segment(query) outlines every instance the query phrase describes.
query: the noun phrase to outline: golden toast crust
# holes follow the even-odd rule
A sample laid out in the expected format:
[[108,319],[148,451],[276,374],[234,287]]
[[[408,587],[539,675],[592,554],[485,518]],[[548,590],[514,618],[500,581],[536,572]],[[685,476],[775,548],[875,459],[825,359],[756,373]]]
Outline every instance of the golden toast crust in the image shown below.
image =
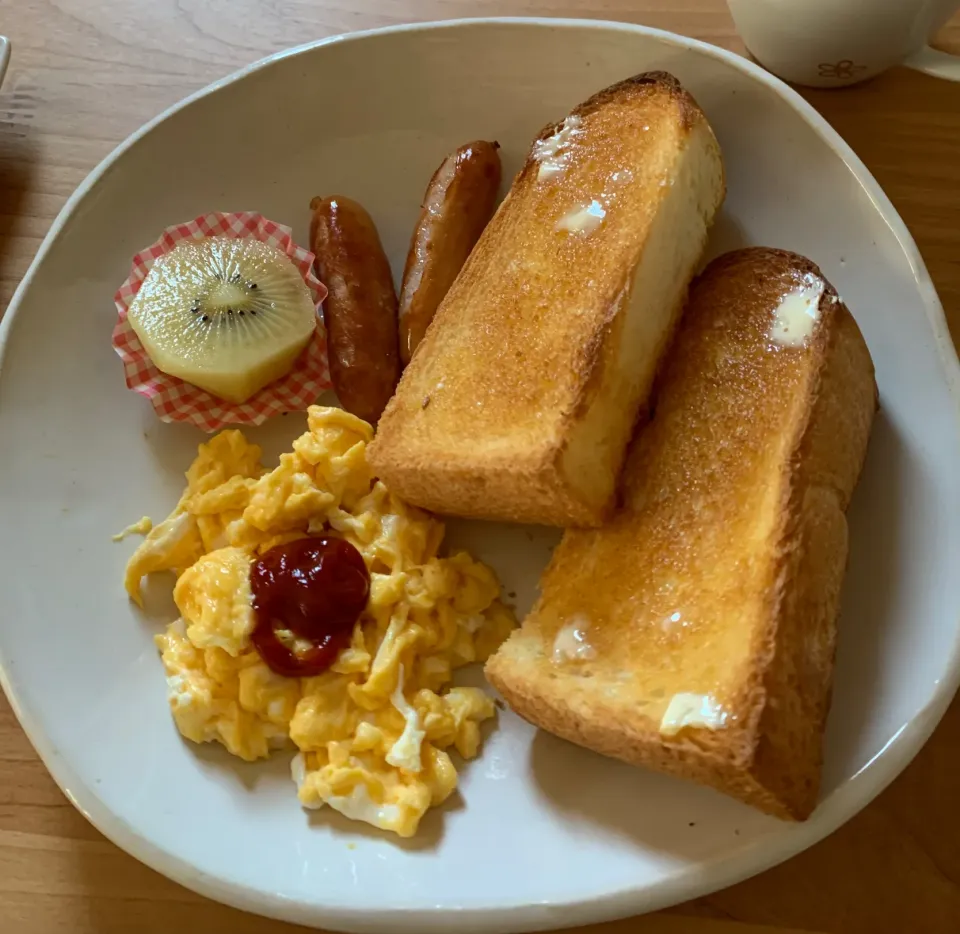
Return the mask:
[[[634,77],[604,90],[576,108],[569,162],[555,176],[542,177],[537,145],[558,132],[564,123],[549,124],[539,135],[521,172],[441,305],[383,417],[368,456],[381,479],[407,500],[440,513],[559,525],[598,525],[612,509],[615,485],[638,408],[647,397],[658,360],[671,337],[710,225],[724,194],[722,164],[716,140],[697,105],[672,76],[659,72]],[[631,291],[646,258],[676,272],[639,312],[631,303]],[[588,235],[563,229],[561,221],[593,201],[607,205],[603,222]],[[679,228],[664,261],[653,252],[668,237],[660,228],[668,215]],[[650,320],[649,333],[636,331],[638,316]]]
[[[692,286],[690,303],[656,392],[654,416],[632,445],[624,477],[624,507],[605,529],[567,532],[541,582],[542,596],[522,626],[487,664],[487,675],[517,712],[542,728],[601,753],[707,784],[781,818],[804,819],[814,808],[819,790],[822,733],[829,705],[839,599],[847,552],[846,509],[861,469],[877,400],[872,362],[857,325],[826,279],[814,335],[802,349],[772,345],[769,330],[780,297],[805,276],[823,277],[810,261],[785,251],[755,248],[730,253],[711,263]],[[671,695],[683,692],[715,695],[728,717],[722,728],[686,727],[674,736],[661,735],[660,722]],[[573,618],[587,622],[596,657],[572,664],[553,662],[552,650],[558,631]]]

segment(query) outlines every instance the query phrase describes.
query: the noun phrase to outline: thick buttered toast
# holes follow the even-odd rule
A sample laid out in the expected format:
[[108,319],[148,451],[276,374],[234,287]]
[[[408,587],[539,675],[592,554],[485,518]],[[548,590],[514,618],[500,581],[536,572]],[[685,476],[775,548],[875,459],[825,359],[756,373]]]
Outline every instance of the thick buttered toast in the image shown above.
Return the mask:
[[368,456],[377,474],[398,496],[439,513],[566,526],[599,524],[612,510],[616,483],[639,408],[646,400],[663,351],[670,341],[711,224],[724,196],[723,168],[716,138],[696,103],[671,75],[657,72],[636,76],[601,92],[540,133],[508,195],[486,229],[442,303],[383,416]]
[[853,317],[815,265],[798,255],[757,247],[728,254],[711,263],[691,288],[690,302],[656,392],[654,414],[633,443],[624,474],[624,507],[600,530],[568,530],[541,581],[541,597],[529,616],[486,666],[488,677],[518,713],[544,729],[603,754],[702,782],[782,818],[803,819],[811,813],[818,796],[822,734],[830,699],[839,598],[847,553],[846,510],[864,458],[877,398],[872,361]]

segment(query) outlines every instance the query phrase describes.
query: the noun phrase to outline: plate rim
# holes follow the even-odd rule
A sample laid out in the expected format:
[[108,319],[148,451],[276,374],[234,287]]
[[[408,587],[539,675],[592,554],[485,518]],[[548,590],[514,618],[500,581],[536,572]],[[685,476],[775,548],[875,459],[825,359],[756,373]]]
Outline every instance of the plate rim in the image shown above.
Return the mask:
[[[256,893],[200,870],[182,857],[147,840],[80,779],[29,711],[23,709],[8,673],[8,661],[0,643],[0,683],[19,722],[47,770],[70,802],[108,839],[141,862],[196,893],[249,912],[291,922],[354,931],[439,930],[467,922],[473,931],[532,930],[601,922],[662,908],[724,888],[779,864],[826,837],[868,804],[904,770],[935,729],[960,685],[960,628],[956,629],[945,674],[925,704],[854,776],[821,802],[812,818],[770,843],[760,840],[731,857],[719,857],[682,870],[651,888],[635,887],[568,901],[443,908],[360,908],[294,900],[283,896]],[[603,20],[533,16],[525,17],[475,17],[392,25],[325,37],[275,52],[216,80],[162,111],[121,142],[89,173],[61,208],[13,295],[0,324],[0,366],[1,370],[14,320],[42,262],[72,216],[123,154],[167,119],[196,102],[282,60],[333,44],[360,41],[380,35],[466,29],[493,25],[616,32],[652,37],[664,44],[719,60],[765,86],[786,102],[842,160],[892,232],[909,263],[940,357],[940,373],[960,417],[960,366],[940,300],[913,237],[894,206],[862,161],[831,125],[798,92],[756,64],[731,51],[694,38],[640,24]]]

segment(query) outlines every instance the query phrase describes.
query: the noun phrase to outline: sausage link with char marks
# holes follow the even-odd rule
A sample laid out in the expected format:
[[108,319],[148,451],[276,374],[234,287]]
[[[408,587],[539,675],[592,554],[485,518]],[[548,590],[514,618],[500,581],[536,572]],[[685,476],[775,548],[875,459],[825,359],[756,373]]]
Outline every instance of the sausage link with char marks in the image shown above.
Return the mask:
[[401,360],[406,366],[431,322],[437,309],[493,214],[501,177],[498,143],[479,140],[466,144],[448,156],[434,174],[425,193],[420,216],[413,235],[404,271],[399,310]]
[[317,275],[330,291],[323,307],[328,341],[331,377],[339,401],[346,410],[375,425],[394,390],[399,378],[397,299],[390,267],[372,219],[363,207],[351,199],[334,196],[313,199],[310,237]]

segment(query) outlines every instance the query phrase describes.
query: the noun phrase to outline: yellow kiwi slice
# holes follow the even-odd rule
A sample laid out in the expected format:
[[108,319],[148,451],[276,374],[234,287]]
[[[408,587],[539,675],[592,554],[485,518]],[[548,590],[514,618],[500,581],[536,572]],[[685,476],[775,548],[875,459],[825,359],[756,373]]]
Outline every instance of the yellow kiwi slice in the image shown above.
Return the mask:
[[288,373],[313,334],[316,326],[316,313],[312,296],[295,265],[283,251],[255,239],[213,237],[183,242],[156,260],[129,308],[128,319],[154,364],[164,373],[180,378],[234,404],[244,402],[266,385]]

